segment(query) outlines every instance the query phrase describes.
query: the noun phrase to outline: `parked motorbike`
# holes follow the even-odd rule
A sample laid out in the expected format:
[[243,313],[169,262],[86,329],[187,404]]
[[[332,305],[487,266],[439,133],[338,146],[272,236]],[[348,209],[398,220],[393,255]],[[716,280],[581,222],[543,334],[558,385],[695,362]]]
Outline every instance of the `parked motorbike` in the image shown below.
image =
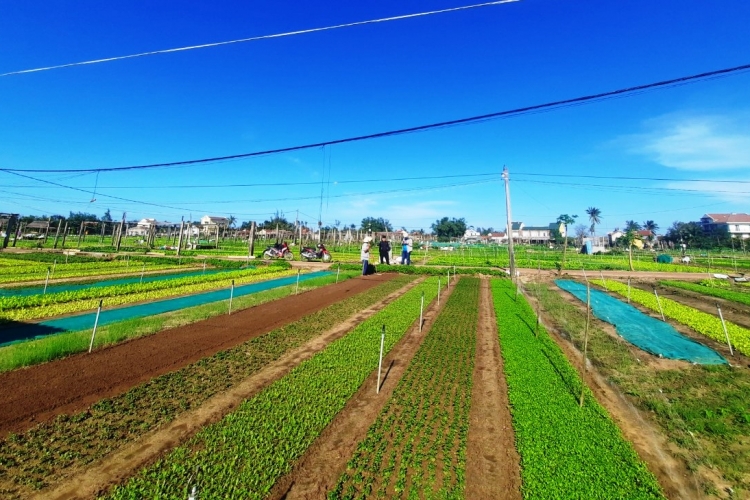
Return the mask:
[[282,258],[286,260],[293,260],[294,256],[292,252],[289,248],[286,242],[282,243],[276,243],[275,245],[267,247],[263,253],[263,257],[266,259],[277,259]]
[[312,247],[304,247],[301,251],[301,257],[308,261],[315,260],[321,260],[324,262],[329,262],[332,260],[332,256],[323,244],[318,244],[317,249]]

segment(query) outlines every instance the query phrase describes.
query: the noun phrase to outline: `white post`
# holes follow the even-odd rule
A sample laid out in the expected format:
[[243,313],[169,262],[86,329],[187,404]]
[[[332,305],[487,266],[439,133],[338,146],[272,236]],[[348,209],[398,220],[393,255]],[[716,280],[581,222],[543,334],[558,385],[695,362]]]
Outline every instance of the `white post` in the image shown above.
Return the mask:
[[628,278],[628,292],[627,297],[628,303],[630,303],[631,289],[631,285],[630,278]]
[[608,290],[606,283],[606,280],[604,278],[603,273],[600,269],[600,276],[602,280],[604,287],[604,288]]
[[717,304],[716,304],[719,314],[723,328],[728,346],[730,351],[730,355],[734,356],[733,355],[733,352],[725,322],[723,316],[722,312],[719,305]]
[[228,313],[228,315],[231,315],[232,306],[234,287],[235,282],[233,279],[231,282],[230,295]]
[[658,294],[656,290],[656,288],[654,288],[654,293],[656,297],[658,306],[662,317],[663,321],[665,321],[665,319],[663,311]]
[[140,279],[140,283],[142,283],[143,278],[145,270],[146,265],[144,261],[144,263],[142,269],[142,273]]
[[449,286],[450,284],[450,267],[447,272],[447,279],[446,286]]
[[48,286],[48,282],[50,277],[50,273],[51,271],[49,267],[48,266],[47,273],[44,287],[43,294],[43,295],[47,293],[46,292]]
[[582,268],[583,273],[584,277],[584,278],[588,283],[588,279],[585,271],[585,268]]
[[383,325],[382,330],[380,348],[378,374],[376,392],[376,394],[379,394],[380,382],[381,379],[382,361],[384,345],[385,331],[385,325]]
[[424,291],[423,291],[421,296],[420,313],[419,331],[421,332],[422,330],[423,317],[424,297]]
[[300,270],[298,269],[296,284],[295,296],[297,293],[298,295],[299,286],[300,274]]
[[438,287],[437,300],[437,304],[439,308],[440,302],[441,282],[441,278],[439,278],[438,281]]
[[336,278],[336,282],[337,284],[339,280],[340,270],[340,265],[341,265],[339,262],[338,266]]
[[98,307],[94,326],[90,343],[89,351],[87,352],[91,353],[97,328],[100,314],[102,306],[102,300],[100,300]]

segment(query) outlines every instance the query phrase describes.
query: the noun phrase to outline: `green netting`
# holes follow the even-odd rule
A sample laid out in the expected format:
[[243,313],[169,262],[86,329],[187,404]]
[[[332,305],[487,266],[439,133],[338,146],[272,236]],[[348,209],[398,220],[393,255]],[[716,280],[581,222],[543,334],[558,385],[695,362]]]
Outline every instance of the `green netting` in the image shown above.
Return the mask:
[[[593,314],[598,318],[614,325],[617,331],[624,339],[643,350],[652,354],[666,358],[684,360],[701,364],[726,364],[727,362],[723,357],[713,350],[680,334],[669,324],[647,315],[634,307],[598,290],[591,289],[591,306]],[[555,283],[562,289],[567,291],[584,302],[586,301],[586,285],[568,280],[556,280]]]
[[[87,283],[69,283],[52,285],[48,286],[46,292],[47,294],[63,292],[89,288],[94,288],[142,282],[146,283],[199,275],[207,275],[236,270],[237,269],[208,269],[206,271],[201,270],[186,272],[162,274],[148,276],[144,275],[141,281],[140,275],[126,278],[113,279]],[[38,287],[13,288],[0,288],[0,296],[27,296],[41,294],[44,292],[44,286]]]
[[[229,299],[230,295],[230,289],[224,289],[201,293],[183,297],[168,299],[142,304],[101,311],[99,322],[100,326],[136,318],[150,316]],[[0,330],[0,346],[42,337],[52,334],[92,329],[96,318],[96,311],[73,316],[31,324],[23,324]],[[236,286],[234,290],[234,298],[297,283],[297,275],[265,281]],[[299,275],[300,282],[332,274],[328,270]]]

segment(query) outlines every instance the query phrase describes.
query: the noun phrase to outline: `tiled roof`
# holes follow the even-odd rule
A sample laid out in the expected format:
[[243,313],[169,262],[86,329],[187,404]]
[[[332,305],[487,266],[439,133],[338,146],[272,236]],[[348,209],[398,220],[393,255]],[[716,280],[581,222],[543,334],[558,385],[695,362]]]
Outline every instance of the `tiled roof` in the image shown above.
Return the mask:
[[710,213],[703,216],[712,219],[714,223],[750,223],[750,215],[743,213],[718,213],[710,214]]

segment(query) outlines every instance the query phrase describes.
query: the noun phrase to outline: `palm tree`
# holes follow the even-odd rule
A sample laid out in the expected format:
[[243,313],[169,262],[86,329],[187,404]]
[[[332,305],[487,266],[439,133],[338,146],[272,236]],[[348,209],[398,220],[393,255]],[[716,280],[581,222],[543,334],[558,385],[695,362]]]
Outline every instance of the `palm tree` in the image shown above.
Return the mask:
[[585,211],[589,217],[590,227],[590,233],[593,239],[595,233],[595,226],[601,222],[601,210],[595,207],[590,207]]
[[633,220],[628,220],[626,221],[625,222],[625,231],[637,231],[641,229],[641,225]]

